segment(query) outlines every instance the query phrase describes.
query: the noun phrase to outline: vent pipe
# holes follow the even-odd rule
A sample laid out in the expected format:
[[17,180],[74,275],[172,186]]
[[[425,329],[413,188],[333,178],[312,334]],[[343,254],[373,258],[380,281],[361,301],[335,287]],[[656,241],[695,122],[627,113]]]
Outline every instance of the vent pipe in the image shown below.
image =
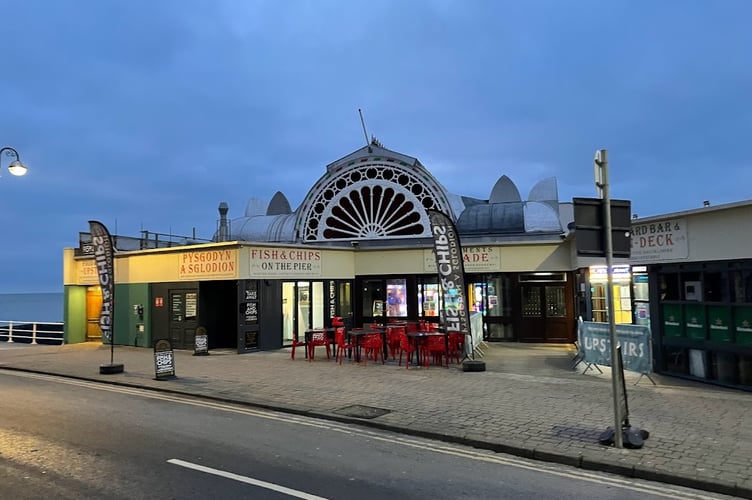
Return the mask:
[[227,218],[227,215],[229,208],[228,204],[225,202],[221,202],[218,208],[220,216],[219,230],[218,239],[219,242],[223,242],[228,240],[229,226]]

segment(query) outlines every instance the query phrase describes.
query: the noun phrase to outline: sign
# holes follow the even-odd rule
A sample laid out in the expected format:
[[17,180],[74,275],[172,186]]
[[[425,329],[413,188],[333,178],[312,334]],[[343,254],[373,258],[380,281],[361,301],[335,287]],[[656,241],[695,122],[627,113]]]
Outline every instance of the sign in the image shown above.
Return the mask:
[[194,356],[201,355],[208,355],[208,337],[207,332],[205,327],[201,326],[196,329],[194,340]]
[[188,320],[195,319],[197,316],[197,292],[187,292],[185,295],[185,319]]
[[318,277],[322,275],[322,254],[320,250],[293,248],[250,247],[249,251],[250,257],[250,275],[257,277]]
[[454,332],[463,332],[470,336],[470,324],[465,293],[465,283],[462,248],[456,228],[452,220],[446,214],[429,209],[428,213],[434,245],[434,251],[437,274],[443,293],[444,323],[447,333]]
[[258,302],[249,302],[241,305],[242,311],[244,315],[244,320],[246,324],[254,325],[258,323]]
[[102,336],[114,346],[113,332],[115,307],[114,296],[115,291],[114,280],[114,250],[110,234],[106,227],[101,223],[97,221],[89,221],[90,229],[94,251],[95,263],[98,275],[98,280],[102,294],[102,303],[99,320],[99,325],[102,332]]
[[[625,369],[643,374],[652,373],[651,337],[649,327],[644,325],[622,324],[615,324],[617,340],[622,349],[623,363]],[[604,366],[612,366],[611,359],[610,329],[608,323],[594,322],[581,322],[578,329],[578,344],[582,350],[586,362]]]
[[155,379],[160,380],[175,377],[174,353],[170,341],[166,339],[162,339],[155,341],[154,348],[155,374]]
[[258,331],[245,331],[245,341],[244,345],[246,350],[257,349],[258,347]]
[[[465,272],[475,273],[478,272],[498,272],[501,267],[500,249],[497,247],[483,246],[477,247],[466,247],[462,248],[463,264]],[[424,249],[424,270],[427,272],[436,272],[436,260],[433,249]]]
[[688,258],[687,220],[682,218],[653,222],[632,224],[631,229],[632,237],[631,262],[649,262],[678,260]]
[[82,285],[99,285],[99,278],[96,263],[94,259],[78,260],[78,283]]
[[217,250],[208,250],[185,252],[177,255],[178,263],[178,275],[179,279],[191,280],[201,278],[238,278],[238,251],[235,249],[219,249]]
[[[605,241],[603,200],[596,198],[573,198],[576,251],[578,256],[605,257],[606,249]],[[631,202],[627,200],[612,200],[610,202],[611,221],[612,251],[613,257],[630,257],[631,244],[630,240],[631,222]]]
[[163,307],[164,305],[164,298],[162,297],[155,297],[155,307]]

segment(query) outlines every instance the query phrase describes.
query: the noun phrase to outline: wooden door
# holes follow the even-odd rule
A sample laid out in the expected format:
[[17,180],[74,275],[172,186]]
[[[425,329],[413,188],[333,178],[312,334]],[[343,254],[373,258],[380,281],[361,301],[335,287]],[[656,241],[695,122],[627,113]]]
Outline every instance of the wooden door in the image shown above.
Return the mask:
[[99,320],[102,304],[102,295],[101,288],[92,286],[87,288],[86,295],[86,341],[97,341],[102,339],[102,332],[99,324]]
[[519,341],[526,342],[568,343],[573,341],[572,325],[570,307],[571,298],[568,293],[566,283],[529,283],[521,285],[521,312],[519,334]]

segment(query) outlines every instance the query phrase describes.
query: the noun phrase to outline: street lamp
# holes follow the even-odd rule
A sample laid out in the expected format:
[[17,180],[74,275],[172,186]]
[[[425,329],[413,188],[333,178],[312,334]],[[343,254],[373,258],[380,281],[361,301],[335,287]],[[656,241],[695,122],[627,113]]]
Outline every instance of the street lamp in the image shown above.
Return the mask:
[[20,157],[18,153],[14,148],[10,147],[3,147],[0,151],[0,160],[2,157],[2,153],[4,153],[8,156],[16,158],[8,166],[8,170],[12,175],[17,176],[22,176],[26,174],[29,169],[20,161]]

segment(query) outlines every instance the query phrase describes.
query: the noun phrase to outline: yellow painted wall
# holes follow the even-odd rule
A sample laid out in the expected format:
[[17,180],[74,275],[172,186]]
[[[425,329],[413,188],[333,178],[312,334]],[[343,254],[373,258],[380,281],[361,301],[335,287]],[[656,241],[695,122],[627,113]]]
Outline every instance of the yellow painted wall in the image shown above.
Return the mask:
[[[405,274],[419,274],[435,272],[433,263],[426,260],[427,248],[385,250],[343,249],[323,249],[306,246],[282,245],[240,244],[232,242],[121,253],[115,257],[115,282],[121,284],[237,279],[351,279],[356,275]],[[515,245],[494,247],[491,252],[494,256],[493,266],[483,268],[481,272],[512,272],[563,271],[571,269],[569,245],[565,244],[540,244],[536,245]],[[97,267],[92,257],[74,257],[72,249],[64,249],[64,285],[98,285]],[[467,272],[479,272],[468,266]]]

